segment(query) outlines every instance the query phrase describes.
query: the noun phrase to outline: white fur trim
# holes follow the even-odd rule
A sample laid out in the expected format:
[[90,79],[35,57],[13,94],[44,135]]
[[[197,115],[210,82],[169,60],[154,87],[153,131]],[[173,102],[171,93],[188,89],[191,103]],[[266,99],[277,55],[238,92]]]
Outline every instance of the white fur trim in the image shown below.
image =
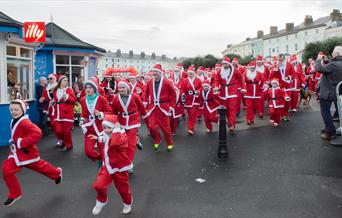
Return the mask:
[[103,127],[105,125],[111,128],[114,128],[114,124],[108,121],[104,120],[102,123]]
[[20,150],[21,148],[21,144],[22,138],[18,138],[17,142],[17,146]]

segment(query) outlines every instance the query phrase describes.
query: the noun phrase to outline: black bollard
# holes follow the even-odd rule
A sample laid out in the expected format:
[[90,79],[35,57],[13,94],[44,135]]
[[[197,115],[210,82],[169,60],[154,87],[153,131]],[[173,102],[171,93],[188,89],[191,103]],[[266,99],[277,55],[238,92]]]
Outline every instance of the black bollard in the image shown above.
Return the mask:
[[227,109],[223,107],[219,108],[219,145],[217,154],[220,161],[221,159],[222,161],[227,160],[228,156],[227,139],[226,112]]

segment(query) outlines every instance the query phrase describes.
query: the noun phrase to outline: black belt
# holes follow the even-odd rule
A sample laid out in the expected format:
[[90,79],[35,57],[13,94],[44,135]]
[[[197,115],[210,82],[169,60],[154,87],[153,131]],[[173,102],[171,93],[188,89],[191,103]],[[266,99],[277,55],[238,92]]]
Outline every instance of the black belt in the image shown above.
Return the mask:
[[213,100],[204,100],[204,102],[213,102]]
[[134,111],[126,113],[120,113],[124,116],[128,116],[133,114],[137,112],[137,110]]
[[170,101],[154,101],[154,104],[167,103]]
[[270,98],[273,100],[279,100],[283,98],[281,98],[277,97],[279,98]]
[[225,88],[226,87],[232,86],[237,84],[235,83],[231,83],[233,84],[225,84]]
[[248,84],[258,84],[260,82],[245,82]]

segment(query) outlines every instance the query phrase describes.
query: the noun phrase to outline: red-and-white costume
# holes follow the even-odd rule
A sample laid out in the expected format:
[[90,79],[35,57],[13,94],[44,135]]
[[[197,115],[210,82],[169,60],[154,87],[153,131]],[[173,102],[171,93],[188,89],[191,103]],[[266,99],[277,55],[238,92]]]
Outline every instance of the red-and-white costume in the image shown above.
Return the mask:
[[297,59],[293,55],[292,58],[290,61],[291,62],[296,62],[296,64],[294,66],[294,72],[292,81],[291,85],[292,89],[291,95],[289,97],[291,98],[290,105],[290,109],[294,110],[292,111],[297,111],[299,94],[300,92],[300,88],[304,88],[305,86],[305,79],[302,67],[303,66],[299,63],[297,63]]
[[8,159],[3,162],[2,166],[2,170],[3,178],[7,186],[9,191],[8,196],[9,199],[15,199],[22,195],[22,194],[19,182],[16,176],[16,173],[20,172],[23,167],[27,168],[44,175],[53,180],[57,179],[61,174],[61,170],[46,161],[40,159],[39,151],[36,145],[41,137],[42,135],[40,128],[31,122],[28,117],[24,115],[12,126],[13,119],[10,126],[11,127],[10,152]]
[[[243,97],[243,93],[241,92],[237,92],[238,97],[237,98],[236,109],[236,113],[239,114],[240,114],[241,110],[241,103],[242,103],[244,108],[246,108],[246,103],[244,98]],[[242,78],[243,78],[246,72],[245,68],[242,65],[238,64],[239,59],[235,57],[232,61],[233,66],[239,71]],[[238,90],[241,90],[242,86],[238,87]]]
[[183,104],[181,100],[182,93],[181,89],[182,79],[177,81],[179,82],[177,83],[173,81],[174,89],[175,87],[176,97],[176,104],[175,108],[172,108],[172,113],[170,121],[171,130],[172,134],[175,134],[178,126],[179,118],[180,117],[184,114],[184,108]]
[[137,82],[133,84],[132,82],[131,84],[133,92],[133,93],[137,94],[140,98],[142,101],[143,99],[145,88],[145,86],[141,80],[138,80],[138,78],[137,78]]
[[306,68],[306,80],[308,87],[309,91],[314,92],[315,90],[315,83],[316,85],[315,78],[316,72],[315,61],[313,61],[309,64],[311,65]]
[[[256,59],[256,71],[260,72],[262,74],[263,80],[266,84],[269,84],[270,76],[270,68],[272,67],[270,63],[267,63],[263,64],[263,57],[260,55],[258,55]],[[264,102],[268,100],[265,97],[265,92],[263,92],[261,93],[260,106],[260,112],[259,116],[262,117],[264,116],[264,108],[265,110]],[[271,66],[268,66],[269,65]]]
[[[54,127],[54,123],[56,115],[53,104],[53,89],[57,86],[57,82],[56,83],[52,85],[50,84],[47,85],[44,89],[41,97],[43,97],[45,102],[45,109],[50,121],[50,126],[53,127]],[[58,75],[54,73],[53,73],[48,76],[51,77],[53,76],[56,80],[57,81],[58,79]]]
[[[160,144],[161,138],[158,128],[160,128],[164,133],[165,140],[168,145],[173,145],[171,130],[170,125],[171,108],[175,108],[176,102],[176,94],[175,90],[171,81],[162,77],[160,78],[158,90],[155,86],[156,84],[155,78],[148,81],[144,98],[144,102],[147,106],[147,115],[149,118],[149,127],[154,144]],[[154,66],[154,70],[162,73],[161,65],[158,64]]]

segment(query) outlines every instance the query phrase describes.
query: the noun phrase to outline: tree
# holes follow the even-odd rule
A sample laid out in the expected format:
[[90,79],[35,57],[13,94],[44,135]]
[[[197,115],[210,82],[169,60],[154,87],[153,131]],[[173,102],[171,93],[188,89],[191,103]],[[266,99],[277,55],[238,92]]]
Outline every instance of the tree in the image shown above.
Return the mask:
[[140,57],[141,59],[145,59],[146,54],[144,53],[146,52],[141,52]]
[[318,52],[322,51],[324,54],[330,58],[333,51],[334,47],[338,45],[342,45],[342,37],[333,37],[322,42],[318,42],[310,43],[304,47],[302,58],[303,62],[307,63],[309,58],[316,59],[317,57]]
[[208,67],[210,68],[214,67],[217,62],[218,62],[218,58],[210,54],[207,55],[203,57],[199,56],[197,56],[193,58],[189,58],[183,61],[182,63],[184,68],[187,69],[192,63],[197,69],[200,66]]
[[116,57],[121,57],[121,50],[119,49],[117,49],[116,53]]
[[129,53],[129,57],[132,58],[134,54],[132,50],[130,50]]
[[156,59],[156,54],[153,52],[151,56],[151,57],[153,60]]

